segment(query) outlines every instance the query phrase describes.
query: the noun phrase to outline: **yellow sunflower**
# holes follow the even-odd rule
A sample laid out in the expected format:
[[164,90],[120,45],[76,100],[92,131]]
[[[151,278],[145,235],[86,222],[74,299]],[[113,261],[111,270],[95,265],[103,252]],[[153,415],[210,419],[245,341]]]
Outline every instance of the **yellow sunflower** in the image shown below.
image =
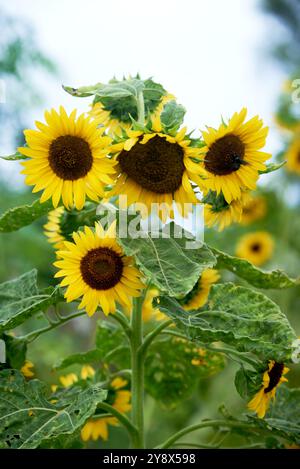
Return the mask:
[[[66,388],[71,386],[78,381],[78,378],[76,374],[74,373],[68,373],[70,374],[64,375],[59,377],[59,380],[62,385],[62,386]],[[54,388],[55,387],[51,388],[54,389]]]
[[86,200],[86,196],[95,201],[104,196],[104,187],[112,182],[111,176],[114,172],[114,162],[107,157],[111,140],[108,136],[103,136],[104,129],[98,129],[96,123],[82,114],[76,120],[76,109],[68,116],[64,108],[60,106],[60,114],[53,109],[44,113],[47,124],[36,122],[37,130],[25,130],[24,134],[28,146],[17,149],[21,153],[31,159],[22,163],[25,169],[21,172],[26,175],[25,181],[27,185],[35,185],[33,192],[43,191],[40,201],[44,202],[52,197],[53,207],[57,207],[61,198],[65,207],[69,209],[75,205],[76,209],[81,210]]
[[[93,440],[95,441],[101,437],[105,442],[108,438],[108,425],[118,426],[118,420],[114,417],[105,417],[105,414],[103,417],[90,419],[84,426],[81,431],[81,437],[83,441]],[[113,394],[113,398],[112,407],[119,411],[121,413],[127,413],[131,408],[131,392],[124,389],[120,389],[127,386],[128,382],[122,378],[115,378],[111,383],[111,390]]]
[[204,204],[204,221],[206,226],[210,228],[215,225],[218,226],[218,231],[223,231],[227,227],[233,223],[239,223],[241,219],[243,209],[242,200],[234,200],[229,204],[226,203],[221,209],[209,204]]
[[290,172],[295,173],[300,176],[300,138],[295,138],[294,140],[289,147],[285,155],[285,159],[287,160],[286,167],[286,169]]
[[289,371],[289,368],[285,367],[283,363],[279,363],[272,360],[269,362],[268,369],[264,372],[263,376],[262,385],[261,389],[259,390],[248,404],[248,408],[257,413],[258,418],[263,418],[265,414],[269,407],[271,399],[275,398],[277,387],[283,382],[289,381],[283,376]]
[[255,221],[262,219],[266,215],[267,209],[266,199],[262,196],[252,196],[254,197],[249,196],[247,201],[243,205],[242,210],[241,225],[248,225]]
[[185,310],[194,310],[198,309],[202,307],[206,304],[210,291],[212,285],[217,282],[220,277],[217,270],[213,269],[207,269],[203,271],[201,276],[191,291],[184,298],[180,300],[180,302]]
[[49,212],[47,222],[44,226],[44,233],[48,239],[49,242],[53,245],[55,249],[64,249],[64,244],[65,238],[61,231],[61,218],[64,212],[64,207],[59,207]]
[[222,123],[217,130],[213,128],[209,127],[202,133],[206,146],[201,149],[202,155],[202,164],[208,174],[204,181],[204,185],[218,194],[222,192],[227,202],[231,203],[232,200],[240,198],[242,190],[254,190],[259,176],[259,171],[263,171],[266,167],[264,163],[272,156],[270,154],[261,151],[265,144],[268,131],[268,127],[263,127],[263,122],[257,116],[246,122],[245,121],[247,111],[244,107],[240,113],[235,113],[229,121],[228,124]]
[[153,299],[158,296],[159,296],[159,291],[155,288],[150,288],[146,293],[144,301],[142,307],[142,312],[143,322],[147,322],[153,319],[157,321],[165,320],[168,317],[158,309],[160,308],[154,308],[153,305]]
[[127,199],[125,203],[127,207],[137,202],[144,204],[147,209],[147,217],[153,208],[152,204],[159,204],[159,215],[164,222],[169,215],[173,219],[173,202],[175,202],[180,215],[187,216],[192,209],[190,204],[196,204],[198,201],[192,184],[201,185],[200,175],[205,173],[200,164],[195,163],[192,159],[200,155],[200,149],[191,147],[190,141],[186,135],[186,128],[181,129],[174,137],[162,132],[162,127],[159,117],[152,122],[152,130],[148,132],[128,130],[126,139],[113,146],[113,150],[116,154],[117,168],[117,178],[115,186],[110,195],[126,195]]
[[27,360],[26,360],[24,364],[21,368],[20,370],[24,377],[27,378],[32,378],[34,375],[34,373],[32,369],[34,368],[34,364],[31,361]]
[[139,297],[144,286],[140,279],[141,275],[138,269],[134,267],[132,258],[124,256],[122,249],[116,241],[116,223],[112,224],[105,233],[100,223],[95,223],[95,232],[85,225],[83,232],[73,233],[73,242],[65,241],[65,250],[57,252],[60,259],[53,264],[61,270],[55,274],[55,277],[66,277],[61,281],[61,286],[68,286],[64,297],[70,302],[82,297],[79,308],[85,308],[89,317],[94,314],[99,305],[105,314],[114,313],[116,309],[116,302],[131,310],[132,297]]
[[84,365],[81,370],[81,377],[84,381],[85,380],[89,378],[93,378],[95,375],[95,371],[93,367],[89,365]]
[[263,264],[270,259],[273,253],[274,245],[273,239],[269,233],[263,231],[257,232],[249,233],[241,237],[237,246],[236,251],[236,255],[249,261],[253,264],[259,266]]

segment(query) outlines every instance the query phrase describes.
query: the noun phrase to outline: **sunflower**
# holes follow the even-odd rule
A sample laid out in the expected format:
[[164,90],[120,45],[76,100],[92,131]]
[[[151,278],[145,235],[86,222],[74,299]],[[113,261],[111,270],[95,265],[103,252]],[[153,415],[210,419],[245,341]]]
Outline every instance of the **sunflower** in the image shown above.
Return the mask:
[[272,156],[259,150],[265,145],[268,128],[263,126],[263,122],[257,116],[244,123],[248,111],[244,107],[240,113],[235,113],[229,121],[228,124],[222,123],[217,130],[210,127],[202,133],[206,146],[201,149],[202,155],[202,164],[208,174],[203,182],[207,188],[217,192],[217,194],[222,192],[228,204],[233,200],[241,197],[242,190],[251,190],[255,189],[257,180],[259,176],[259,171],[263,171],[266,167],[264,162]]
[[95,375],[95,371],[93,367],[89,365],[84,365],[81,370],[81,377],[84,381],[85,380],[89,378],[93,378]]
[[203,271],[201,276],[191,291],[184,298],[179,301],[185,310],[194,310],[198,309],[202,307],[206,304],[210,291],[211,287],[220,277],[217,270],[213,269],[207,269]]
[[31,361],[27,360],[26,360],[24,364],[21,368],[20,370],[24,377],[27,378],[32,378],[34,375],[34,373],[32,369],[34,368],[34,364]]
[[142,317],[144,322],[147,322],[153,319],[157,321],[165,320],[168,317],[158,309],[160,308],[155,308],[153,305],[153,301],[158,295],[159,297],[159,291],[155,288],[150,288],[146,293],[142,307]]
[[[114,417],[105,417],[105,413],[104,416],[100,418],[95,417],[95,418],[89,420],[84,426],[81,431],[81,436],[83,441],[93,440],[95,441],[101,437],[105,442],[108,438],[108,425],[118,426],[118,420]],[[122,378],[115,378],[111,383],[109,393],[109,395],[113,394],[113,397],[109,397],[114,400],[111,405],[117,410],[121,413],[125,413],[131,410],[131,406],[130,402],[131,398],[131,392],[123,388],[127,386],[128,382]]]
[[244,205],[248,199],[248,194],[243,192],[240,199],[234,200],[230,203],[226,202],[226,201],[222,193],[218,194],[210,190],[206,195],[203,200],[204,204],[204,218],[205,224],[209,227],[216,225],[218,226],[218,231],[222,231],[226,227],[230,225],[235,222],[237,223],[240,222]]
[[252,196],[254,197],[249,196],[247,201],[243,205],[242,210],[241,225],[248,225],[255,221],[262,219],[266,214],[267,208],[266,199],[262,196]]
[[124,256],[123,252],[116,240],[116,226],[114,222],[105,233],[100,223],[95,223],[95,232],[85,225],[83,232],[73,233],[73,242],[65,241],[65,250],[57,252],[60,259],[53,264],[61,270],[55,274],[55,277],[66,277],[61,281],[61,286],[68,286],[64,297],[70,302],[82,297],[79,308],[85,308],[89,317],[94,314],[99,305],[105,314],[114,313],[116,309],[116,302],[131,310],[132,297],[139,297],[144,286],[140,279],[141,274],[133,264],[132,258]]
[[19,148],[18,152],[32,159],[21,163],[25,169],[21,172],[26,175],[25,181],[27,185],[35,185],[33,192],[43,191],[40,201],[44,202],[52,197],[53,207],[57,207],[61,198],[65,207],[69,209],[75,205],[76,209],[81,210],[85,202],[86,196],[95,201],[104,196],[104,187],[112,182],[111,176],[114,172],[114,162],[106,157],[109,152],[109,146],[111,139],[107,136],[103,136],[104,129],[97,129],[97,124],[83,114],[76,120],[76,109],[68,116],[65,110],[61,105],[59,114],[53,109],[44,113],[47,124],[36,122],[37,130],[25,130],[24,133],[28,147]]
[[[74,373],[69,373],[69,374],[62,376],[59,377],[59,380],[62,385],[62,386],[66,388],[71,386],[78,381],[78,378],[76,374]],[[52,389],[54,389],[53,387]]]
[[248,408],[257,413],[258,418],[263,418],[270,404],[271,399],[275,398],[277,387],[283,382],[289,381],[283,376],[289,371],[289,368],[285,367],[283,363],[279,363],[273,360],[269,362],[268,369],[264,372],[263,376],[262,385],[261,389],[259,390],[248,404]]
[[64,244],[65,238],[62,233],[61,228],[61,219],[64,212],[64,207],[59,207],[49,212],[47,222],[44,226],[44,233],[48,240],[53,245],[55,249],[64,249]]
[[274,243],[273,239],[269,233],[263,231],[257,232],[249,233],[241,237],[236,249],[236,255],[249,261],[253,264],[259,266],[263,264],[271,258],[273,251],[274,247]]
[[152,121],[152,129],[148,132],[128,130],[126,139],[114,145],[112,151],[116,153],[116,160],[118,164],[116,168],[117,174],[116,184],[110,195],[127,195],[125,204],[127,207],[138,201],[147,207],[147,216],[151,213],[152,203],[159,204],[159,215],[164,222],[168,216],[174,218],[173,205],[174,200],[180,214],[186,217],[191,210],[191,206],[186,204],[196,204],[198,201],[192,184],[201,185],[201,176],[204,172],[200,165],[191,160],[200,154],[200,148],[191,147],[191,142],[186,135],[186,128],[181,129],[174,137],[163,132],[160,117]]
[[295,138],[294,140],[289,147],[285,155],[286,161],[287,159],[286,167],[289,172],[295,173],[300,176],[300,138]]

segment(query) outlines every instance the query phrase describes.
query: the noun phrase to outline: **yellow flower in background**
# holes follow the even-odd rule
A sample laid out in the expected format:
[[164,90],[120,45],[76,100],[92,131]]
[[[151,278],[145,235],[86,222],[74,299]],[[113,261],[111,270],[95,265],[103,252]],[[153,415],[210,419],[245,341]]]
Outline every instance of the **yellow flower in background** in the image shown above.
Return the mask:
[[257,232],[249,233],[241,237],[238,243],[236,250],[236,255],[251,262],[253,264],[259,266],[263,264],[269,260],[272,256],[274,248],[274,241],[271,235],[268,232],[261,231]]
[[[94,440],[95,442],[98,438],[102,438],[105,442],[108,438],[108,425],[116,426],[120,425],[116,417],[106,417],[104,416],[98,419],[96,417],[89,420],[84,426],[81,431],[81,437],[83,441]],[[127,390],[120,389],[126,387],[129,382],[120,377],[116,377],[111,383],[111,388],[115,393],[113,403],[110,405],[121,413],[126,413],[131,410],[131,392]]]
[[114,222],[105,232],[100,223],[95,223],[95,231],[86,226],[83,231],[73,234],[73,242],[65,241],[65,250],[58,252],[59,260],[53,264],[60,269],[54,277],[66,277],[61,281],[61,286],[68,286],[64,297],[70,302],[82,297],[79,308],[84,308],[89,316],[93,315],[98,307],[100,306],[105,314],[114,313],[116,309],[116,302],[131,310],[132,297],[139,297],[144,286],[140,279],[141,275],[139,271],[133,264],[133,259],[125,256],[121,248],[116,241],[116,226]]
[[153,301],[155,297],[159,296],[159,291],[155,288],[150,288],[146,293],[144,301],[142,307],[142,312],[143,322],[147,322],[153,319],[157,321],[161,321],[162,320],[167,319],[167,316],[158,309],[160,308],[154,308],[153,305]]
[[27,378],[31,378],[34,376],[34,372],[32,370],[34,367],[34,365],[31,361],[27,360],[26,360],[24,364],[21,368],[20,370],[24,377]]
[[218,231],[222,231],[233,223],[239,223],[241,219],[243,209],[242,200],[234,200],[229,204],[228,204],[221,209],[218,209],[213,206],[209,204],[204,204],[204,221],[206,226],[210,228],[216,225],[218,227]]
[[69,209],[75,206],[78,211],[82,209],[87,197],[95,201],[104,196],[104,187],[112,182],[111,176],[114,172],[113,166],[114,162],[107,157],[111,140],[108,136],[103,136],[104,129],[98,129],[96,123],[82,114],[76,120],[76,109],[68,116],[65,110],[61,105],[59,114],[53,109],[44,113],[47,124],[36,122],[37,130],[25,130],[24,135],[28,146],[19,148],[18,151],[31,159],[22,163],[24,167],[22,173],[26,175],[25,181],[27,185],[34,185],[33,192],[43,191],[40,201],[44,202],[52,197],[53,207],[57,207],[61,199],[65,207]]
[[69,373],[69,374],[62,376],[59,377],[60,383],[61,381],[62,386],[66,388],[71,386],[78,381],[78,378],[76,374],[74,373]]
[[242,208],[242,212],[241,223],[243,225],[248,225],[255,221],[262,219],[266,214],[267,210],[267,206],[266,199],[262,196],[249,196],[248,200],[244,204]]
[[254,190],[259,176],[259,171],[263,171],[266,167],[264,162],[272,156],[268,153],[261,151],[265,144],[268,132],[268,128],[263,126],[262,120],[257,116],[245,122],[247,109],[243,108],[240,113],[235,113],[226,126],[223,122],[217,130],[213,128],[209,127],[202,133],[206,146],[201,149],[203,161],[202,165],[205,169],[207,173],[207,177],[203,182],[207,189],[210,189],[218,194],[222,192],[227,202],[231,203],[232,200],[241,198],[242,190]]
[[44,233],[50,243],[53,244],[55,249],[64,249],[64,243],[65,239],[61,232],[61,228],[60,221],[61,223],[61,218],[64,212],[64,207],[59,207],[53,210],[48,214],[48,218],[47,222],[44,226]]
[[286,167],[286,169],[290,172],[300,175],[300,139],[299,137],[294,139],[294,140],[289,147],[285,155],[285,159],[287,160]]
[[121,195],[127,195],[126,207],[138,202],[146,205],[148,212],[144,215],[149,216],[151,209],[151,203],[164,204],[159,214],[163,222],[169,217],[174,218],[173,203],[174,201],[180,214],[186,217],[192,209],[184,204],[194,204],[198,202],[192,183],[199,185],[201,181],[200,176],[205,171],[191,159],[200,155],[200,149],[191,147],[190,141],[186,135],[186,128],[181,129],[174,137],[163,133],[160,119],[158,118],[152,123],[152,131],[148,133],[130,130],[127,133],[127,139],[113,146],[113,152],[117,153],[116,158],[117,164],[116,171],[118,175],[115,186],[108,196]]
[[95,371],[93,367],[89,365],[84,365],[81,370],[81,377],[84,381],[85,380],[89,378],[93,378],[95,375]]
[[288,381],[284,376],[289,370],[289,368],[285,367],[283,363],[278,363],[273,360],[269,362],[268,369],[264,372],[263,376],[262,385],[261,389],[259,390],[248,404],[248,408],[257,413],[258,418],[263,418],[265,414],[269,407],[271,399],[275,397],[278,386],[282,383]]
[[184,299],[180,300],[180,302],[185,310],[194,310],[198,309],[202,307],[206,304],[210,291],[212,285],[217,282],[220,277],[218,271],[214,269],[205,269],[202,274],[198,281],[193,288]]

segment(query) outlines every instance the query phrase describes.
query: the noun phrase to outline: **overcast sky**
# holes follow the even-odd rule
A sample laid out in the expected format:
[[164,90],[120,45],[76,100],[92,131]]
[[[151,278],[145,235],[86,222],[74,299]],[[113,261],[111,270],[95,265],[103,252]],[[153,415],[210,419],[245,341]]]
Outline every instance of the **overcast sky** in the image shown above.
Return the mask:
[[[45,89],[47,107],[63,104],[70,110],[74,107],[87,108],[89,100],[72,98],[61,90],[61,82],[74,86],[86,85],[109,80],[113,75],[134,74],[138,72],[144,77],[152,76],[177,97],[187,110],[186,121],[190,128],[200,129],[206,125],[218,125],[221,113],[226,118],[243,106],[248,106],[250,115],[259,113],[268,125],[272,126],[272,113],[283,76],[268,57],[266,52],[272,32],[267,18],[259,9],[257,0],[62,0],[0,0],[0,4],[9,12],[27,18],[35,26],[39,46],[60,65],[60,76],[55,83],[42,83]],[[278,143],[274,132],[268,143],[268,150],[275,150]],[[31,118],[42,119],[42,109]]]

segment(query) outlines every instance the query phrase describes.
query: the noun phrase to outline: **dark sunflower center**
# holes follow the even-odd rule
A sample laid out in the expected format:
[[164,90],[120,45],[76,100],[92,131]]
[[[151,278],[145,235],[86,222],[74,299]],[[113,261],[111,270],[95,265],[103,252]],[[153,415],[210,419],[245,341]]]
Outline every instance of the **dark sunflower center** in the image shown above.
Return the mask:
[[259,252],[261,249],[261,245],[259,243],[255,243],[251,245],[251,251],[254,252]]
[[284,364],[275,362],[274,366],[272,368],[268,373],[270,381],[268,387],[264,389],[264,393],[266,393],[270,392],[277,386],[281,379],[284,367]]
[[145,189],[159,194],[172,193],[176,191],[181,186],[182,178],[185,168],[183,160],[184,156],[183,149],[176,143],[169,143],[164,137],[155,136],[145,144],[136,143],[130,151],[122,151],[118,158],[119,163],[123,172],[125,172],[128,176]]
[[240,138],[232,134],[229,134],[215,141],[211,146],[204,159],[204,165],[206,170],[215,175],[219,175],[221,176],[230,174],[238,170],[242,164],[246,164],[243,159],[245,151],[245,147]]
[[123,269],[123,263],[121,257],[114,251],[108,248],[96,248],[88,252],[81,261],[80,269],[83,279],[91,288],[99,290],[106,290],[115,286],[121,280]]
[[76,180],[85,176],[90,170],[92,166],[93,160],[92,154],[88,143],[83,139],[79,137],[68,135],[57,137],[51,144],[49,151],[49,162],[50,166],[56,175],[62,179],[67,180]]

